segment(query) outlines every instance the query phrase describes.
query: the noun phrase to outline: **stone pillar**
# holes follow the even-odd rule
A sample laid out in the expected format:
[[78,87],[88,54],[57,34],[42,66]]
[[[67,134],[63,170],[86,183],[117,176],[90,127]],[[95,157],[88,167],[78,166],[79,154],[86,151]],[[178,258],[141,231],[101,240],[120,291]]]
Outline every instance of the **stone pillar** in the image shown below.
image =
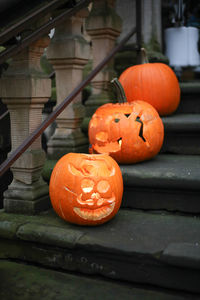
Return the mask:
[[144,45],[145,45],[153,50],[161,50],[162,48],[162,33],[161,4],[161,0],[143,0],[142,3],[142,23],[143,28],[142,33],[143,31],[143,37]]
[[[142,32],[143,46],[147,49],[148,57],[150,62],[163,62],[167,63],[168,59],[162,53],[162,21],[161,0],[141,0],[141,4]],[[115,57],[115,69],[118,75],[119,76],[127,68],[132,65],[138,64],[136,48],[136,35],[133,35],[126,44]],[[122,1],[120,0],[116,0],[116,10],[119,15],[123,21],[123,25],[122,32],[118,40],[119,41],[129,32],[132,27],[136,26],[136,0],[126,0]]]
[[[121,31],[121,21],[120,17],[116,13],[114,7],[116,2],[112,0],[94,0],[92,8],[89,16],[86,21],[86,28],[87,32],[91,38],[92,44],[93,69],[102,61],[115,45],[117,37],[118,37]],[[91,116],[98,106],[113,100],[113,95],[110,88],[110,82],[113,77],[115,77],[115,73],[113,67],[113,59],[103,70],[99,72],[91,82],[92,90],[92,94],[86,102],[85,104],[86,108],[86,116],[91,118]]]
[[[2,100],[7,106],[10,113],[11,123],[11,136],[12,150],[14,150],[29,136],[31,132],[41,124],[42,120],[42,111],[44,103],[47,101],[51,94],[51,80],[46,78],[40,67],[40,56],[42,55],[44,48],[49,44],[49,37],[45,37],[32,44],[14,57],[11,64],[8,69],[3,75],[0,81],[0,96]],[[50,206],[48,194],[48,185],[41,179],[41,173],[45,160],[45,154],[41,147],[41,138],[38,138],[20,157],[13,165],[11,169],[14,177],[13,181],[4,195],[4,207],[6,212],[17,213],[33,214]]]
[[[82,29],[83,20],[88,14],[88,9],[84,9],[65,21],[66,22],[56,28],[55,33],[47,50],[47,57],[53,66],[56,74],[56,84],[57,104],[60,104],[73,90],[82,80],[83,68],[88,61],[90,51],[88,42],[83,38]],[[73,101],[57,118],[57,127],[54,134],[48,142],[48,159],[58,159],[68,152],[86,152],[88,148],[88,140],[82,132],[80,128],[85,113],[84,108],[81,102],[81,94],[79,94]]]

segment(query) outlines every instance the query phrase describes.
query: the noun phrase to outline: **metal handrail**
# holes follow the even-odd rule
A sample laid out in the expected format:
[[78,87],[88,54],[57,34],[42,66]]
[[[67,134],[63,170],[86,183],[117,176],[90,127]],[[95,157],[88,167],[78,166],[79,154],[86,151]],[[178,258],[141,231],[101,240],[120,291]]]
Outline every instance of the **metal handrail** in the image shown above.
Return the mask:
[[61,6],[63,4],[67,2],[69,2],[69,0],[51,0],[50,4],[49,2],[38,8],[26,16],[21,20],[20,20],[16,23],[13,24],[4,30],[0,34],[0,45],[7,41],[12,37],[17,35],[29,25],[36,21],[39,18]]
[[119,51],[122,46],[128,41],[131,36],[137,32],[136,27],[134,27],[121,41],[118,45],[114,47],[108,55],[96,66],[94,70],[92,70],[90,74],[66,97],[62,103],[58,105],[55,109],[41,124],[41,125],[36,128],[25,140],[18,148],[12,152],[7,160],[3,162],[1,166],[0,167],[0,176],[2,176],[9,168],[21,155],[44,131],[57,117],[72,101],[82,90],[97,74],[108,62],[114,55],[115,53]]
[[48,34],[52,28],[53,28],[60,24],[68,18],[75,14],[76,12],[85,7],[92,1],[90,0],[80,0],[74,7],[67,10],[61,13],[57,16],[53,18],[46,23],[41,26],[33,32],[28,35],[16,44],[11,46],[0,53],[0,64],[1,64],[9,58],[15,55],[21,51],[23,49],[28,46],[33,42],[37,40],[46,34]]

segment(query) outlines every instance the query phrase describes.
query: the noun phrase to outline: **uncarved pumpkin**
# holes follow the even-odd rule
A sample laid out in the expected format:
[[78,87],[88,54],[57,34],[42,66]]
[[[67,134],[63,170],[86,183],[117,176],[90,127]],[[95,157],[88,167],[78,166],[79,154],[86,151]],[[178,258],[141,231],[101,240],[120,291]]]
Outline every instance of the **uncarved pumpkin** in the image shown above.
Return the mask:
[[165,64],[161,63],[145,63],[138,65],[132,66],[125,70],[120,76],[119,80],[123,87],[125,92],[126,97],[128,102],[134,101],[139,99],[145,101],[149,103],[157,110],[160,115],[169,115],[173,113],[177,108],[179,104],[180,100],[180,89],[179,84],[177,78],[175,74],[171,68]]
[[121,171],[117,163],[109,156],[105,154],[100,155],[94,154],[69,153],[65,155],[58,161],[53,170],[51,175],[49,189],[50,197],[53,208],[58,215],[65,220],[72,223],[82,225],[96,225],[104,223],[113,218],[119,209],[121,204],[123,191],[123,181]]
[[160,150],[163,143],[164,133],[164,127],[161,119],[158,113],[149,103],[140,100],[129,103],[118,103],[114,104],[110,103],[104,105],[98,108],[90,120],[88,133],[91,146],[93,153],[106,153],[113,157],[117,162],[129,164],[147,160],[155,156]]

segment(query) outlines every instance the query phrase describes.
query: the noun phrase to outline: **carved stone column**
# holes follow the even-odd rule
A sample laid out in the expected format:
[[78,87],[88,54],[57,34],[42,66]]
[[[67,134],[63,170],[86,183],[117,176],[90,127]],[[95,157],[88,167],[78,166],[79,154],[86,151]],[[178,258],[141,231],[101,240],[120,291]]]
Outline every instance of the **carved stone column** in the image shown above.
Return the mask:
[[[88,9],[83,9],[60,26],[56,28],[55,33],[47,50],[47,56],[55,71],[56,75],[56,82],[57,104],[60,104],[73,90],[82,80],[82,72],[84,66],[88,61],[90,51],[88,42],[83,38],[82,29],[83,20],[88,14]],[[80,128],[85,113],[84,108],[81,102],[81,94],[79,94],[73,101],[57,118],[57,127],[54,134],[48,142],[48,159],[58,159],[65,154],[71,152],[85,152],[88,148],[88,140],[82,132]]]
[[[40,58],[44,49],[49,44],[49,37],[45,37],[32,44],[14,57],[10,66],[3,75],[0,81],[0,96],[2,100],[7,106],[10,113],[11,123],[11,132],[12,150],[16,149],[34,129],[38,127],[42,121],[42,111],[44,103],[47,101],[51,94],[51,80],[46,78],[40,67]],[[41,138],[38,138],[29,148],[13,165],[11,169],[13,173],[14,180],[4,194],[4,207],[6,212],[33,214],[48,207],[50,203],[48,195],[48,185],[41,179],[41,173],[45,160],[45,154],[41,147]]]
[[[106,56],[115,45],[117,37],[118,37],[121,31],[121,20],[119,16],[115,13],[114,7],[115,1],[99,0],[94,0],[92,8],[90,14],[86,21],[86,28],[87,32],[91,38],[92,44],[93,69],[106,57]],[[89,118],[97,107],[112,100],[112,94],[110,90],[110,81],[115,75],[113,67],[113,59],[103,70],[99,72],[91,82],[92,88],[92,94],[86,102],[85,104],[86,108],[86,114]]]

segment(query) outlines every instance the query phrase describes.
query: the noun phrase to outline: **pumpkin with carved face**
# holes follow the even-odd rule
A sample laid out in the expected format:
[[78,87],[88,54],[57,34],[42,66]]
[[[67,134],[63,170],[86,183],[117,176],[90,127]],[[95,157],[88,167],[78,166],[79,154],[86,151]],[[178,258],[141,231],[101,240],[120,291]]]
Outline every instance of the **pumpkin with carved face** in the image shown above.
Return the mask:
[[124,163],[129,164],[147,160],[155,156],[160,150],[163,143],[164,135],[164,127],[161,119],[157,111],[149,103],[138,100],[133,102],[118,103],[114,104],[110,103],[103,105],[96,110],[90,121],[88,133],[91,146],[91,153],[107,153],[119,163]]
[[55,211],[60,217],[69,222],[81,225],[96,225],[104,223],[114,217],[120,207],[123,193],[123,183],[121,171],[117,163],[109,156],[105,154],[92,154],[68,153],[59,160],[55,166],[51,175],[49,190],[51,202]]

